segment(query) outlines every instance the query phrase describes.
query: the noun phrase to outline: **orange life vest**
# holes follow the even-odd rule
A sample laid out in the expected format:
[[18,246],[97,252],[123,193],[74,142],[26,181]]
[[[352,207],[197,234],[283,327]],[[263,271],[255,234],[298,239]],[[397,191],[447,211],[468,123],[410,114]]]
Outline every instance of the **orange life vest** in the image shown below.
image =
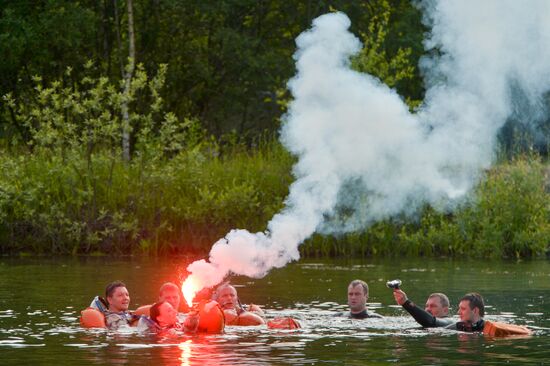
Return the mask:
[[87,328],[106,328],[105,318],[104,314],[98,310],[94,308],[89,307],[81,311],[80,323],[82,327]]
[[484,323],[483,334],[490,336],[499,337],[515,335],[530,335],[533,333],[526,327],[517,325],[491,321],[485,320]]
[[201,301],[198,306],[199,323],[197,328],[197,332],[210,333],[223,333],[225,326],[225,318],[224,313],[217,301]]
[[273,329],[296,329],[301,328],[301,326],[299,322],[291,317],[278,317],[268,321],[267,324],[268,328]]

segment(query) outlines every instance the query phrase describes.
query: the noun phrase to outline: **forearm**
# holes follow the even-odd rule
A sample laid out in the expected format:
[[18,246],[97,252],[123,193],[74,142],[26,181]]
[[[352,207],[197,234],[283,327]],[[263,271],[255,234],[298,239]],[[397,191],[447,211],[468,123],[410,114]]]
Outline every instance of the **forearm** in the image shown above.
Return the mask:
[[415,320],[418,323],[424,327],[434,327],[438,326],[437,324],[437,320],[434,316],[422,309],[416,306],[411,300],[407,300],[402,306]]

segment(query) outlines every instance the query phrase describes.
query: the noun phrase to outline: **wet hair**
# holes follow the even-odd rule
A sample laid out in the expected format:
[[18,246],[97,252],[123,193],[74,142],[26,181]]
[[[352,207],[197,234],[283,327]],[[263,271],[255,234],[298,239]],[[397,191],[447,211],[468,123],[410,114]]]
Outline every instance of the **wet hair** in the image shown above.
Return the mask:
[[150,319],[157,323],[157,319],[160,314],[160,306],[166,302],[167,301],[160,301],[162,302],[158,302],[152,305],[150,309],[150,316],[149,314]]
[[159,292],[159,296],[162,296],[163,292],[168,291],[176,291],[179,293],[180,290],[178,286],[175,284],[171,282],[166,282],[160,287]]
[[107,285],[105,292],[106,298],[107,298],[111,297],[116,289],[116,288],[121,287],[126,287],[126,285],[121,281],[115,281]]
[[462,301],[469,301],[469,306],[471,310],[472,310],[477,307],[479,309],[479,313],[480,317],[484,317],[484,302],[482,296],[478,293],[473,292],[475,293],[469,293],[464,296],[459,300]]
[[439,298],[440,302],[442,307],[450,307],[450,303],[448,298],[445,294],[441,293],[433,293],[427,298],[432,298],[436,297]]
[[357,279],[352,281],[351,281],[348,287],[351,286],[351,287],[362,286],[364,291],[364,293],[368,298],[369,290],[368,286],[366,282],[362,280]]

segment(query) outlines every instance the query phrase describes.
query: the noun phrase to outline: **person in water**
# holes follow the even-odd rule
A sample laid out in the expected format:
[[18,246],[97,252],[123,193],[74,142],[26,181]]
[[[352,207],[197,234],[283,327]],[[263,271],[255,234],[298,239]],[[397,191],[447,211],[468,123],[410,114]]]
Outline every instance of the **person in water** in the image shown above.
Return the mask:
[[236,289],[228,283],[224,283],[218,287],[214,293],[213,299],[219,303],[224,313],[227,325],[260,325],[265,324],[265,315],[262,309],[257,305],[251,304],[246,307],[241,304]]
[[367,310],[367,304],[369,293],[369,289],[367,283],[364,281],[356,279],[350,282],[347,293],[348,303],[350,309],[349,313],[343,313],[351,318],[357,319],[374,318],[384,318],[380,315],[372,312],[369,313]]
[[[179,311],[181,302],[181,295],[180,288],[175,284],[171,282],[166,282],[160,287],[159,292],[158,302],[166,301],[171,304],[173,308],[177,311]],[[183,312],[189,311],[188,307],[187,310]]]
[[454,321],[448,317],[450,304],[447,296],[442,293],[432,293],[427,299],[424,310],[419,307],[408,298],[405,292],[398,288],[394,288],[393,293],[396,302],[400,305],[423,327],[445,327],[451,325]]
[[177,334],[177,332],[195,332],[199,322],[197,314],[189,314],[182,323],[178,319],[178,311],[167,301],[161,301],[152,305],[150,309],[150,318],[154,326],[152,329],[158,333],[165,334]]
[[460,321],[446,327],[446,329],[450,329],[468,332],[482,332],[484,327],[484,302],[482,296],[478,293],[469,293],[461,298],[457,312],[460,318]]
[[105,322],[108,329],[117,329],[121,327],[126,327],[131,325],[137,318],[128,311],[130,300],[130,296],[125,284],[120,281],[116,281],[109,284],[106,288],[105,292],[108,308],[105,312]]

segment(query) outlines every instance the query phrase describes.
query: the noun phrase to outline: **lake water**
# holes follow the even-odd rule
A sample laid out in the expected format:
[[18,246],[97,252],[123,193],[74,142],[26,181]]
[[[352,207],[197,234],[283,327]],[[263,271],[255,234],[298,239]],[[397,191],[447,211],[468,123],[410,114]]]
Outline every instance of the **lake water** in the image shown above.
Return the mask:
[[[299,318],[304,328],[292,331],[276,331],[261,327],[226,327],[226,334],[189,336],[165,339],[136,332],[115,332],[80,329],[78,318],[80,310],[86,307],[96,294],[102,294],[107,283],[120,278],[126,283],[132,298],[131,309],[155,301],[160,283],[180,280],[189,260],[182,258],[161,259],[109,258],[0,258],[0,365],[34,364],[49,365],[113,364],[124,365],[156,364],[177,365],[273,365],[281,364],[414,365],[550,364],[550,265],[549,261],[500,262],[464,261],[444,259],[340,260],[303,260],[272,272],[262,279],[233,278],[243,302],[263,305],[269,317],[289,315]],[[392,292],[385,287],[385,281],[399,277],[403,282],[402,287],[412,300],[422,305],[430,292],[444,292],[449,296],[455,313],[458,299],[466,292],[477,291],[485,297],[487,318],[530,326],[536,332],[532,337],[499,339],[438,329],[422,330],[393,300]],[[333,315],[337,312],[345,311],[347,284],[355,278],[365,279],[370,285],[369,309],[384,315],[384,319],[353,320]]]

